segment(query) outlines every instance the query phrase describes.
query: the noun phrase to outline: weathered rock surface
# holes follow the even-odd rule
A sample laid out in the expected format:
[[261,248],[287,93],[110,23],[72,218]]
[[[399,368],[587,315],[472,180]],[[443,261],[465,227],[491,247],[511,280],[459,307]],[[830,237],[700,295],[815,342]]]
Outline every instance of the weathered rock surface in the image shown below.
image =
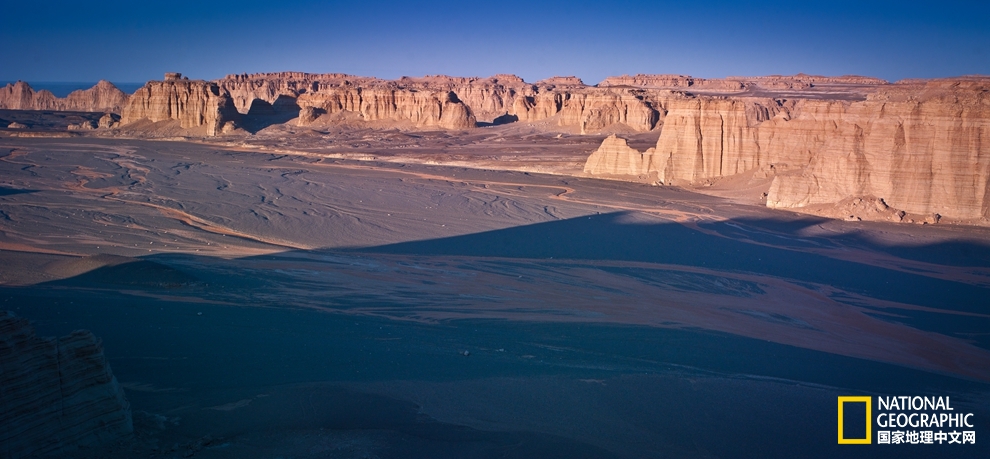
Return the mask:
[[339,87],[299,96],[300,107],[310,107],[330,114],[349,112],[356,114],[364,121],[387,121],[408,122],[420,128],[465,129],[476,126],[476,120],[469,108],[465,105],[451,92],[428,92],[385,87],[361,88]]
[[616,147],[614,139],[589,158],[589,173],[600,175],[655,176],[664,184],[699,184],[741,173],[769,173],[775,176],[767,194],[768,207],[794,208],[837,203],[852,198],[874,198],[899,211],[917,215],[936,215],[962,220],[975,220],[990,217],[990,121],[990,78],[959,78],[929,81],[924,84],[885,85],[862,101],[804,99],[796,100],[694,96],[674,93],[655,102],[666,113],[654,153],[637,164],[619,158],[632,153]]
[[[768,207],[789,208],[833,202],[852,196],[877,196],[891,206],[912,214],[934,214],[964,220],[990,217],[990,143],[986,139],[990,138],[990,79],[979,81],[962,81],[957,84],[935,81],[929,83],[920,96],[883,92],[866,101],[845,106],[832,124],[819,127],[824,140],[808,159],[802,174],[780,176],[775,179],[768,195]],[[800,117],[814,117],[814,112]]]
[[0,311],[0,455],[6,459],[68,453],[81,446],[92,446],[119,438],[133,431],[130,407],[104,356],[100,341],[88,331],[77,331],[58,339],[37,337],[26,319],[20,318],[7,311]]
[[74,91],[64,98],[57,98],[48,90],[34,91],[26,82],[20,81],[0,88],[0,109],[27,110],[83,111],[90,112],[110,112],[119,113],[126,104],[129,96],[121,91],[108,81],[102,80],[90,89]]
[[222,133],[225,125],[235,123],[239,115],[229,95],[221,90],[216,83],[197,80],[180,79],[177,75],[170,78],[166,75],[166,81],[150,81],[132,95],[121,116],[120,124],[124,126],[142,120],[154,122],[177,120],[183,129],[200,128],[205,136],[215,136]]
[[599,131],[614,124],[621,123],[637,131],[647,131],[654,128],[659,118],[659,114],[643,97],[629,91],[615,92],[611,91],[597,92],[591,93],[575,93],[568,99],[561,110],[558,122],[559,126],[578,126],[582,134]]

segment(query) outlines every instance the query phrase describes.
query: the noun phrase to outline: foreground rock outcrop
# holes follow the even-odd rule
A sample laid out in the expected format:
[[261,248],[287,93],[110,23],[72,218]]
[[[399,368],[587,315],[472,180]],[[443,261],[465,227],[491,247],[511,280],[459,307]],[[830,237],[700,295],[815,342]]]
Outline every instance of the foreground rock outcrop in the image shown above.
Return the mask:
[[20,81],[7,85],[0,89],[0,109],[27,110],[81,111],[90,112],[105,112],[120,113],[128,100],[128,95],[109,82],[101,79],[93,88],[74,91],[64,98],[55,97],[50,91],[45,90],[35,91],[26,82]]
[[178,74],[166,74],[165,81],[150,81],[131,96],[121,116],[120,123],[123,127],[142,120],[153,122],[176,120],[183,129],[200,129],[205,136],[216,136],[223,132],[232,130],[239,116],[230,96],[215,83],[199,80],[182,79]]
[[6,459],[68,453],[82,446],[93,446],[125,436],[133,431],[130,407],[104,356],[100,341],[88,331],[78,331],[58,339],[37,337],[26,319],[20,318],[7,311],[0,311],[0,455]]
[[[854,197],[878,200],[893,209],[915,215],[935,215],[960,220],[990,219],[990,125],[990,78],[973,77],[882,85],[863,100],[851,100],[733,98],[676,94],[656,102],[666,112],[655,150],[643,153],[623,147],[610,138],[589,159],[585,172],[595,175],[650,177],[664,184],[700,185],[725,177],[745,173],[773,175],[767,198],[768,207],[796,209],[825,204],[836,204]],[[870,80],[855,79],[855,84],[869,84]]]

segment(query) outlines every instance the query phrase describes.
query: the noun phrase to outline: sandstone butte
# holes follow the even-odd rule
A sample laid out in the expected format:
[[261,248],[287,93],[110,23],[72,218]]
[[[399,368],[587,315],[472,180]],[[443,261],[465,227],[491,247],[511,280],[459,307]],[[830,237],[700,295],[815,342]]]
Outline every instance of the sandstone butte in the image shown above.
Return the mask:
[[77,331],[58,339],[37,337],[27,321],[6,311],[0,311],[0,391],[0,455],[8,459],[66,454],[81,446],[93,446],[120,438],[131,433],[133,429],[130,407],[104,356],[100,341],[88,331]]
[[221,133],[225,127],[230,131],[237,116],[237,112],[229,95],[221,91],[216,83],[199,80],[183,79],[179,73],[169,73],[164,81],[151,81],[131,95],[127,104],[121,114],[120,124],[126,125],[143,120],[154,122],[176,120],[182,128],[202,128],[206,136],[215,136]]
[[[905,80],[893,83],[871,77],[803,75],[706,79],[680,75],[643,75],[610,77],[591,87],[575,77],[555,77],[529,84],[515,75],[496,75],[488,78],[435,76],[389,80],[341,74],[277,73],[231,75],[215,81],[190,80],[168,73],[164,81],[150,81],[122,104],[120,121],[102,120],[97,127],[130,126],[130,134],[141,135],[157,123],[173,123],[190,135],[247,134],[237,128],[256,116],[278,114],[298,125],[318,127],[357,120],[414,129],[467,130],[479,125],[519,122],[584,134],[658,132],[657,146],[639,153],[616,138],[606,140],[587,162],[585,174],[616,179],[652,181],[667,185],[707,185],[723,177],[749,175],[771,178],[765,205],[776,208],[802,209],[854,199],[867,199],[888,211],[984,222],[990,217],[990,141],[990,78],[977,76],[930,80]],[[71,106],[81,110],[110,111],[108,82],[59,100],[45,91],[33,92],[22,82],[0,89],[0,108],[41,109]]]

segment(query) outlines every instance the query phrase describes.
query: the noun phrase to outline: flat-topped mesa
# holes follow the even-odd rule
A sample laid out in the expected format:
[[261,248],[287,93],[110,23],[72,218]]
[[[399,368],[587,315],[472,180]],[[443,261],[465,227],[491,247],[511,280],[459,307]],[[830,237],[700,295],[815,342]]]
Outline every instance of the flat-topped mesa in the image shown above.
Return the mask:
[[650,89],[698,90],[721,91],[743,91],[746,87],[742,81],[698,78],[683,75],[661,74],[638,74],[633,76],[626,75],[609,77],[599,83],[597,87],[630,87]]
[[738,76],[727,77],[726,80],[736,80],[754,83],[764,88],[797,89],[808,88],[819,85],[843,85],[876,86],[890,84],[887,80],[871,77],[855,75],[832,76],[812,75],[800,73],[794,75],[774,75],[750,77]]
[[526,84],[523,78],[513,74],[497,74],[489,78],[494,83],[498,83],[510,85],[522,85]]
[[944,78],[925,80],[901,80],[892,85],[885,86],[867,96],[868,100],[881,101],[895,101],[899,102],[910,101],[920,102],[938,100],[949,103],[958,103],[966,105],[981,103],[986,98],[984,92],[990,85],[990,76],[973,75],[953,78]]
[[623,86],[651,88],[687,88],[695,84],[696,79],[690,76],[670,74],[639,74],[631,76],[629,75],[613,76],[607,77],[598,84],[599,87],[608,87]]
[[[162,81],[150,81],[132,95],[121,116],[120,125],[125,126],[144,119],[153,122],[176,120],[183,129],[201,128],[205,136],[215,136],[234,127],[238,114],[231,99],[227,93],[222,91],[216,83],[199,80],[173,78]],[[166,74],[166,77],[179,74]]]
[[35,91],[26,82],[20,81],[7,85],[0,89],[0,109],[25,110],[80,111],[87,112],[107,112],[120,113],[128,100],[128,95],[121,91],[109,81],[101,80],[91,88],[84,90],[77,90],[72,92],[64,98],[55,97],[50,91],[45,90]]
[[277,72],[242,74],[232,74],[228,75],[221,80],[249,81],[250,80],[286,80],[309,81],[328,81],[352,79],[360,79],[367,78],[348,74],[338,73],[326,73],[322,74],[302,72],[296,72],[289,71],[285,72]]
[[[655,175],[664,184],[701,184],[738,173],[769,174],[774,177],[767,196],[768,207],[799,209],[809,206],[833,204],[852,198],[874,198],[897,210],[918,215],[936,214],[958,220],[990,219],[990,143],[984,140],[990,137],[990,79],[969,79],[931,80],[921,92],[896,89],[890,85],[864,101],[798,99],[785,102],[774,99],[710,97],[672,97],[659,101],[666,114],[654,154],[637,169],[610,168],[609,164],[629,164],[618,159],[597,162],[589,172],[598,175]],[[614,146],[602,153],[621,154]]]
[[577,86],[582,87],[587,85],[579,78],[575,76],[554,76],[534,83],[539,86]]
[[131,433],[133,429],[130,407],[105,358],[100,340],[88,331],[77,331],[58,339],[37,337],[26,319],[20,318],[7,311],[0,311],[0,414],[0,451],[6,459],[70,454],[81,447],[89,447],[115,440]]

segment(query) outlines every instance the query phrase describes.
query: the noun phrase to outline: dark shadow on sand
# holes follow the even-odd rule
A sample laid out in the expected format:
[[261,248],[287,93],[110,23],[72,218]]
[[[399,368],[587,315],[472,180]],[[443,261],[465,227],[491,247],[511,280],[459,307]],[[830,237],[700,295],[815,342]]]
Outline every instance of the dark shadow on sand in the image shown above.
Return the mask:
[[482,122],[480,121],[476,123],[476,127],[485,127],[498,126],[513,123],[518,121],[519,119],[517,115],[504,114],[498,117],[494,118],[492,122]]
[[[345,252],[373,258],[377,253],[437,257],[447,256],[536,260],[551,259],[559,266],[567,260],[589,260],[654,263],[771,276],[809,287],[826,286],[870,298],[955,312],[990,314],[990,280],[982,284],[936,278],[913,266],[879,266],[808,252],[815,249],[854,250],[897,257],[909,261],[922,261],[958,269],[990,266],[990,245],[979,241],[959,241],[913,246],[881,245],[855,232],[829,238],[800,236],[801,230],[825,221],[817,218],[777,219],[734,219],[701,225],[704,232],[672,221],[654,224],[629,223],[625,211],[555,221],[458,236],[347,250],[317,250],[313,252]],[[195,285],[201,280],[166,266],[169,259],[190,259],[203,266],[214,264],[209,257],[187,255],[155,255],[134,263],[97,269],[71,279],[56,281],[50,285],[124,285],[165,288]],[[835,301],[875,310],[878,319],[902,323],[920,329],[964,339],[990,350],[990,319],[899,309],[896,315],[841,292],[829,296]],[[648,283],[660,281],[665,285],[682,290],[723,294],[746,295],[748,291],[759,292],[759,286],[725,285],[731,279],[703,274],[678,273],[626,267],[601,267],[603,271],[616,273]],[[378,299],[373,296],[343,300],[359,306]],[[284,253],[249,257],[277,261]],[[278,282],[273,278],[261,282]]]
[[[206,256],[162,254],[95,270],[73,278],[21,288],[0,287],[6,305],[20,305],[55,328],[64,321],[89,328],[104,339],[116,373],[124,381],[149,381],[164,387],[185,387],[218,404],[253,396],[257,387],[274,387],[308,381],[472,381],[487,378],[539,379],[549,376],[578,381],[608,379],[603,391],[631,375],[665,375],[684,382],[686,389],[659,397],[669,386],[645,386],[626,396],[643,401],[625,415],[655,434],[678,432],[670,444],[684,448],[703,443],[714,455],[748,457],[830,457],[929,456],[931,450],[861,450],[835,449],[834,393],[954,394],[986,393],[986,383],[707,330],[583,323],[461,320],[430,324],[292,308],[292,297],[274,297],[267,286],[280,280],[274,272],[242,269]],[[853,232],[832,238],[802,237],[800,231],[823,221],[815,218],[735,219],[702,225],[703,232],[674,222],[636,224],[623,212],[542,223],[466,235],[348,250],[314,250],[373,258],[378,254],[532,259],[626,261],[669,264],[768,275],[808,284],[825,284],[866,296],[949,310],[986,313],[990,288],[828,257],[803,250],[850,247],[951,266],[988,266],[990,245],[973,240],[926,246],[883,246]],[[417,416],[416,406],[383,397],[322,389],[308,392],[277,391],[269,398],[256,398],[246,416],[227,428],[234,432],[255,432],[273,427],[385,430],[409,443],[389,457],[433,457],[450,453],[459,457],[607,457],[608,453],[577,442],[528,431],[485,432]],[[899,311],[899,323],[955,337],[990,329],[986,319]],[[810,387],[810,400],[778,394],[758,404],[769,419],[753,419],[746,408],[748,381],[776,380],[771,389]],[[208,411],[184,422],[193,431],[214,431],[223,412]],[[235,293],[243,302],[220,304],[181,300],[203,298],[212,288]],[[165,396],[130,391],[137,407]],[[699,392],[694,379],[719,381],[710,392]],[[131,290],[158,292],[169,291],[153,300],[133,296]],[[166,356],[171,360],[113,359],[119,355]],[[273,262],[292,253],[249,257]],[[973,336],[978,346],[990,347],[985,336]],[[331,306],[346,310],[349,298]],[[304,407],[311,411],[286,411],[282,407]],[[598,400],[572,399],[576,406]],[[717,426],[715,439],[704,429]],[[636,268],[625,267],[628,276],[636,276]],[[470,357],[459,354],[461,349],[472,349]],[[170,266],[193,266],[187,272]],[[160,281],[142,283],[149,275]]]
[[22,189],[12,188],[0,186],[0,196],[7,196],[12,195],[34,193],[40,190]]
[[[707,234],[677,223],[647,224],[623,223],[624,211],[452,237],[394,244],[355,250],[361,252],[418,255],[440,255],[540,259],[611,260],[671,264],[768,275],[803,282],[827,285],[876,298],[949,310],[988,313],[990,289],[806,252],[800,249],[852,246],[902,257],[953,266],[990,266],[990,244],[972,241],[916,246],[883,246],[852,233],[835,238],[803,237],[797,234],[803,228],[821,223],[823,219],[805,218],[794,220],[750,219],[732,219],[702,226],[725,237]],[[746,239],[773,245],[750,244]],[[958,259],[951,257],[952,253],[962,255]]]

